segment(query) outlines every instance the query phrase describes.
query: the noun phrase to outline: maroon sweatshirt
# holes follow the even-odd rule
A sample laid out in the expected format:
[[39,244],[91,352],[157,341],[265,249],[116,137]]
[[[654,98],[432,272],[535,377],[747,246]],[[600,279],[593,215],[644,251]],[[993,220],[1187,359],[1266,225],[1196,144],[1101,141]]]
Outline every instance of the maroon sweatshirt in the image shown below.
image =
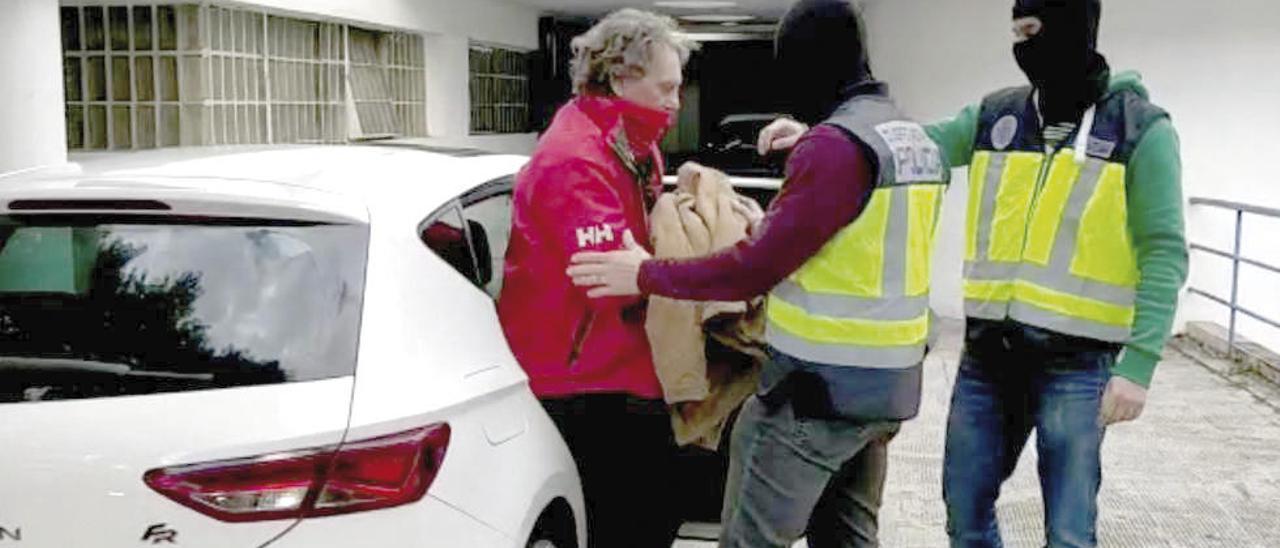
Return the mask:
[[809,260],[839,231],[854,221],[862,211],[874,185],[875,172],[866,150],[840,129],[833,126],[818,125],[803,136],[793,149],[787,162],[785,183],[770,205],[758,229],[748,238],[729,248],[708,256],[690,259],[645,261],[640,268],[638,282],[643,293],[685,300],[740,301],[766,293]]

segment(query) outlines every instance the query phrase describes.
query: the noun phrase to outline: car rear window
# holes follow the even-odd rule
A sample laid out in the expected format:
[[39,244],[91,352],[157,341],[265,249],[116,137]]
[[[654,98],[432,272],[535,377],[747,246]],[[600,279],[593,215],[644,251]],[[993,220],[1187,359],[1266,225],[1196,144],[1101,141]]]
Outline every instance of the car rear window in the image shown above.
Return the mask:
[[349,375],[354,372],[367,247],[367,228],[362,226],[236,219],[225,220],[51,215],[0,215],[0,402],[95,398],[305,381]]

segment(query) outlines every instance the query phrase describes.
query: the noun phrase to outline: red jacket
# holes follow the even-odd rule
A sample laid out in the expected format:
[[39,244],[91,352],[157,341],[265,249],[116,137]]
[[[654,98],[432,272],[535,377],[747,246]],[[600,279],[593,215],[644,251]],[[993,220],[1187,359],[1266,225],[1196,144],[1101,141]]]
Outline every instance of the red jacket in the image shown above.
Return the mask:
[[573,286],[566,272],[572,253],[588,250],[606,251],[621,248],[623,231],[630,230],[638,243],[648,243],[647,211],[661,189],[662,162],[657,143],[669,125],[670,115],[616,98],[581,95],[562,107],[540,140],[529,163],[520,171],[515,182],[511,238],[505,259],[504,285],[498,302],[499,315],[512,350],[529,375],[534,393],[541,398],[596,392],[620,392],[659,400],[663,394],[654,370],[644,326],[644,301],[640,297],[588,299],[585,290]]

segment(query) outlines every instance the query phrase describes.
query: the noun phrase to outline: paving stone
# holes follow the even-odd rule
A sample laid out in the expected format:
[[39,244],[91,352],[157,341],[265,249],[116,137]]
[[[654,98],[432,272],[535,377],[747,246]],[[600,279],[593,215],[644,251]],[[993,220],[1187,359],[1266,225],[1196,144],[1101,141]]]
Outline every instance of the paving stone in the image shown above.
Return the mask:
[[[1144,415],[1138,421],[1109,429],[1104,447],[1104,475],[1098,527],[1100,546],[1121,548],[1280,548],[1280,412],[1275,411],[1280,401],[1265,402],[1235,381],[1223,377],[1181,353],[1168,350],[1154,380]],[[944,324],[942,344],[926,362],[923,401],[919,417],[905,425],[890,449],[889,475],[881,517],[881,542],[886,548],[945,548],[945,509],[941,497],[941,466],[946,414],[959,356],[961,331],[957,323]],[[1037,548],[1043,545],[1043,513],[1036,470],[1033,436],[998,501],[997,512],[1006,546],[1010,548]],[[706,548],[714,542],[679,541],[676,548]]]

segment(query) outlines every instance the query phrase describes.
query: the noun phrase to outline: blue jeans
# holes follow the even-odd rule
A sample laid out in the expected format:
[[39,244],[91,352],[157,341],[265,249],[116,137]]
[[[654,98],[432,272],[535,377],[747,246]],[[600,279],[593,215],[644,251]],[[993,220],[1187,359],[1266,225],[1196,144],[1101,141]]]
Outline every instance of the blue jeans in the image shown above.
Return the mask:
[[947,426],[943,479],[943,493],[948,513],[947,528],[952,547],[1002,547],[994,506],[1002,484],[1012,473],[1032,430],[1036,429],[1039,474],[1045,511],[1047,546],[1054,548],[1096,547],[1097,496],[1101,481],[1101,447],[1105,431],[1100,420],[1101,397],[1109,380],[1116,353],[1112,345],[1057,334],[1011,322],[970,321],[965,348],[956,379]]
[[856,422],[844,420],[797,417],[791,401],[771,408],[754,395],[745,403],[733,428],[720,543],[721,548],[786,548],[805,535],[810,548],[878,547],[878,514],[887,468],[887,445],[899,430],[899,421]]

